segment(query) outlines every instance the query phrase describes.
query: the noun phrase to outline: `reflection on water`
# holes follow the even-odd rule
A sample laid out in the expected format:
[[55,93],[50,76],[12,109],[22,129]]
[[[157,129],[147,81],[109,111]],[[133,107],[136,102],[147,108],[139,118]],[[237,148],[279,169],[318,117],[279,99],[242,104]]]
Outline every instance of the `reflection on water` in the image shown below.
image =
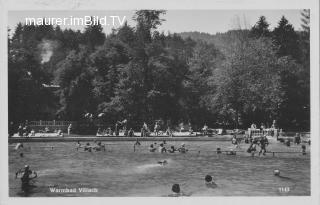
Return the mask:
[[[81,152],[74,149],[74,143],[25,143],[24,155],[22,159],[15,150],[9,149],[9,176],[10,196],[24,196],[21,192],[21,182],[14,179],[14,173],[28,163],[32,169],[38,172],[36,187],[32,187],[26,196],[152,196],[168,196],[171,192],[171,186],[176,183],[180,184],[181,190],[186,193],[190,193],[194,196],[271,196],[294,195],[310,195],[310,155],[304,156],[300,154],[279,154],[274,157],[270,153],[266,156],[254,157],[243,151],[231,156],[223,154],[217,155],[215,151],[219,146],[223,150],[230,147],[230,142],[184,142],[191,152],[184,154],[176,153],[172,154],[168,153],[162,154],[148,152],[149,143],[143,142],[133,153],[132,142],[116,143],[107,146],[107,152]],[[50,193],[49,186],[76,188],[80,187],[97,188],[98,193]],[[286,147],[279,144],[271,144],[267,149],[274,151],[293,151],[300,150],[298,146]],[[218,187],[208,188],[204,182],[204,177],[208,174],[213,176]],[[281,169],[281,176],[277,177],[272,174],[274,169]],[[169,148],[172,144],[177,148],[182,142],[167,142]],[[279,192],[280,187],[289,187],[290,192]],[[54,146],[54,150],[47,150],[40,147],[45,146]],[[164,160],[169,162],[163,166],[157,162]],[[240,150],[246,150],[248,145],[242,144]]]

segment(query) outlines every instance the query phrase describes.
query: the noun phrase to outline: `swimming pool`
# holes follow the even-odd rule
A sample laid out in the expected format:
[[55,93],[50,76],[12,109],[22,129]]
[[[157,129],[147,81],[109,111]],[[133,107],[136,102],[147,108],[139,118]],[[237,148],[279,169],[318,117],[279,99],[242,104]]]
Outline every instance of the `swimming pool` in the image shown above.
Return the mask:
[[[13,144],[9,146],[9,197],[22,196],[20,179],[15,179],[15,172],[26,164],[30,165],[31,169],[37,171],[39,177],[35,180],[35,186],[30,192],[28,196],[34,197],[45,196],[55,197],[60,196],[107,196],[168,196],[171,192],[171,186],[176,183],[180,184],[181,190],[194,196],[273,196],[310,195],[310,146],[306,145],[308,154],[304,156],[300,153],[276,153],[274,157],[269,153],[265,156],[253,157],[245,151],[249,145],[243,144],[236,155],[217,154],[216,149],[228,150],[231,146],[230,142],[211,141],[191,142],[185,141],[185,145],[189,150],[187,154],[177,153],[149,153],[148,148],[152,142],[141,142],[141,146],[137,146],[134,153],[133,142],[105,142],[108,150],[99,152],[92,152],[76,151],[74,142],[46,142],[24,143],[24,148],[18,151],[14,150]],[[301,152],[301,145],[295,145],[287,147],[279,143],[274,143],[267,146],[268,151],[276,151]],[[208,174],[213,175],[218,188],[207,188],[204,184],[204,177]],[[75,193],[71,192],[54,192],[49,188],[64,189],[77,189]],[[280,169],[282,178],[273,175],[273,169]],[[173,145],[178,147],[183,142],[167,142],[166,147]],[[161,167],[157,162],[164,159],[168,161],[167,165]],[[88,188],[83,192],[79,192],[79,188]],[[20,157],[22,151],[24,156]]]

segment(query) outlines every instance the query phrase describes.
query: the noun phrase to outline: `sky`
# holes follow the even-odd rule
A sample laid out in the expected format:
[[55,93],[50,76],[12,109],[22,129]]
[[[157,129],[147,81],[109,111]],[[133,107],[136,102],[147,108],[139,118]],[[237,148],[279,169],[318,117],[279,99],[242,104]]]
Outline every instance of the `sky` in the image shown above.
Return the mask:
[[[214,34],[218,32],[225,32],[232,29],[245,28],[250,29],[258,20],[261,15],[265,16],[267,21],[270,25],[270,29],[276,27],[281,17],[285,16],[292,25],[294,26],[295,30],[301,30],[301,10],[169,10],[161,17],[165,20],[158,29],[159,31],[170,32],[170,33],[181,32],[196,31]],[[134,26],[135,22],[132,20],[135,10],[127,10],[112,11],[108,10],[104,11],[76,11],[8,11],[8,27],[13,31],[17,23],[20,22],[24,23],[26,18],[69,18],[89,16],[99,16],[99,18],[105,17],[110,24],[103,26],[105,33],[110,33],[113,27],[111,22],[114,18],[115,20],[114,28],[120,25],[117,17],[109,17],[112,16],[119,16],[119,20],[124,20],[128,21],[128,24]],[[66,25],[61,25],[62,28],[69,28],[77,30],[78,29],[82,30],[86,26]]]

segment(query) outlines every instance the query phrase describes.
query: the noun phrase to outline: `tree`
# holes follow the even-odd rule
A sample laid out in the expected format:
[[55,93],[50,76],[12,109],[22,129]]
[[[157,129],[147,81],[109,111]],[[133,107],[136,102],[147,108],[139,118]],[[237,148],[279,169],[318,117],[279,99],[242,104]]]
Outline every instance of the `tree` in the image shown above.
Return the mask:
[[214,125],[216,119],[212,117],[215,113],[210,110],[211,104],[210,106],[209,100],[215,91],[215,87],[211,83],[212,78],[215,71],[220,64],[223,58],[222,54],[216,49],[214,45],[205,43],[200,41],[194,46],[192,56],[188,60],[188,73],[187,78],[184,80],[185,88],[184,94],[187,102],[186,113],[188,113],[188,118],[191,123],[197,126],[201,126],[205,123]]
[[279,76],[280,72],[285,69],[287,65],[280,62],[276,54],[277,51],[270,40],[266,38],[251,39],[245,38],[234,39],[231,45],[226,58],[221,67],[214,72],[213,85],[217,88],[212,99],[212,109],[220,110],[221,120],[229,124],[235,122],[235,127],[239,127],[239,119],[241,118],[243,122],[243,127],[247,128],[251,122],[269,122],[277,116],[279,106],[282,102],[283,92],[281,88],[281,80]]
[[165,19],[161,19],[160,16],[161,15],[166,13],[165,10],[137,10],[133,18],[137,23],[136,29],[138,38],[142,41],[151,42],[152,35],[152,31],[158,27],[164,20]]
[[[101,45],[102,45],[105,39],[105,35],[102,28],[101,24],[91,24],[86,27],[84,32],[83,35],[84,41],[88,47],[88,49],[93,50],[96,46]],[[91,17],[91,20],[93,20],[93,17]]]
[[302,23],[301,25],[304,31],[308,33],[310,33],[310,9],[303,9],[301,13],[302,17],[301,19]]
[[275,44],[279,46],[279,49],[278,54],[280,57],[285,56],[291,56],[296,60],[299,62],[301,54],[300,52],[299,45],[298,36],[295,31],[293,27],[283,15],[281,19],[278,24],[278,25],[273,31],[273,38],[275,42]]
[[95,113],[95,104],[93,96],[93,87],[92,85],[93,71],[88,62],[88,49],[84,47],[79,52],[71,51],[68,55],[65,60],[60,63],[59,68],[56,72],[55,77],[56,75],[55,82],[61,87],[58,91],[60,98],[60,103],[61,107],[56,113],[64,119],[71,120],[80,120],[86,112]]
[[250,36],[253,37],[257,38],[264,37],[270,37],[270,33],[269,28],[268,28],[270,24],[267,22],[265,16],[261,16],[256,24],[251,28],[250,32]]

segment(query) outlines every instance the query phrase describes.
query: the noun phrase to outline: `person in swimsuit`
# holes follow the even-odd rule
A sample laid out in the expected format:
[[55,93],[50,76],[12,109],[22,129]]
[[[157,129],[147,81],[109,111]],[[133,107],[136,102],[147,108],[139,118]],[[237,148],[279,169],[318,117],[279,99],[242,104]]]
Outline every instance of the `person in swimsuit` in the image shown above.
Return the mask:
[[216,188],[217,186],[214,180],[213,181],[213,177],[210,175],[206,175],[205,178],[205,185],[209,188]]
[[149,148],[150,153],[151,152],[155,152],[156,150],[156,149],[152,143]]
[[[25,193],[29,192],[30,186],[30,181],[36,178],[37,178],[37,173],[34,171],[30,170],[29,165],[25,165],[25,168],[23,169],[18,170],[16,173],[16,179],[18,175],[18,174],[22,174],[21,181],[21,188],[24,193]],[[34,174],[33,178],[32,175],[32,174]]]
[[128,132],[128,137],[134,137],[134,131],[131,127]]
[[260,141],[260,146],[259,157],[261,153],[264,155],[266,154],[266,146],[268,143],[266,136],[264,136]]
[[256,143],[254,140],[250,145],[248,149],[247,148],[247,152],[252,154],[253,157],[256,150]]
[[185,153],[189,150],[186,149],[184,142],[178,150],[180,153]]
[[135,142],[134,146],[140,146],[141,144],[138,139],[139,138],[136,138],[136,142]]
[[232,139],[232,144],[236,147],[234,148],[238,148],[239,147],[239,143],[237,138],[235,134]]
[[171,146],[170,149],[166,150],[170,153],[175,153],[173,152],[178,151],[177,148],[176,150],[174,146]]
[[91,148],[90,143],[86,143],[86,145],[84,147],[84,151],[86,151],[91,152],[92,150],[92,146]]
[[163,144],[161,143],[159,147],[159,152],[162,153],[167,152],[167,151]]
[[167,160],[161,160],[163,161],[158,161],[157,163],[163,166],[167,164],[168,164]]

